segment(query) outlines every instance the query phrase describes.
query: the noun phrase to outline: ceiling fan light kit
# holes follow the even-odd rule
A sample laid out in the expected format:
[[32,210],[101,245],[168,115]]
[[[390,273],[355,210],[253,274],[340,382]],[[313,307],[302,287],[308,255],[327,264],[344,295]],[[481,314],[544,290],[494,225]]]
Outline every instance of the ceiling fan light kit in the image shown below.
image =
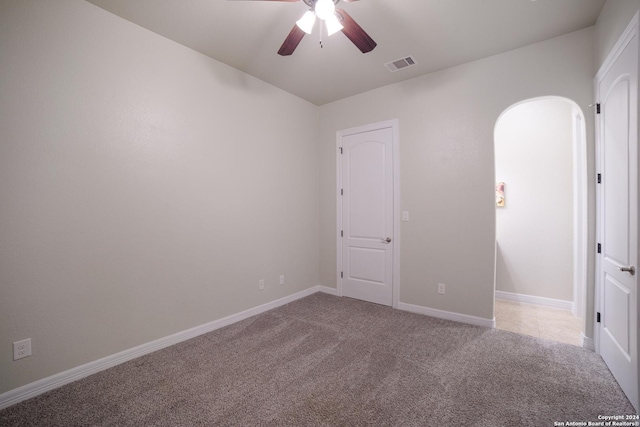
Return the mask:
[[328,36],[330,36],[343,29],[344,28],[343,26],[338,19],[335,15],[335,14],[328,17],[325,21]]
[[[341,30],[362,53],[366,53],[372,51],[377,45],[375,41],[342,9],[337,9],[336,4],[341,0],[300,0],[311,8],[298,20],[278,51],[278,55],[287,56],[292,55],[305,34],[311,34],[317,18],[324,22],[328,36],[332,35]],[[268,1],[294,2],[299,0],[260,0]],[[342,0],[346,2],[353,2],[359,0]]]
[[296,23],[296,25],[307,34],[311,34],[316,20],[316,14],[312,10],[308,10]]
[[309,3],[312,5],[313,9],[306,12],[295,24],[307,34],[311,34],[316,20],[316,17],[324,22],[327,30],[327,35],[330,36],[343,29],[343,25],[340,22],[336,14],[335,4],[333,0],[318,0],[314,3]]
[[333,0],[317,0],[314,6],[315,12],[317,17],[322,20],[326,20],[330,17],[335,15],[335,5]]

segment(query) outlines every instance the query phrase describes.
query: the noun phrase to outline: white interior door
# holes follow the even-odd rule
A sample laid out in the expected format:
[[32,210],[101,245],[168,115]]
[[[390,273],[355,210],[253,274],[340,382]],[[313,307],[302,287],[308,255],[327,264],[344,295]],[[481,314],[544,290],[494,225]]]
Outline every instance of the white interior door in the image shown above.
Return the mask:
[[342,150],[342,186],[341,190],[342,210],[342,275],[342,295],[389,306],[393,303],[393,249],[395,244],[394,227],[394,179],[393,139],[394,133],[391,127],[367,131],[343,134],[339,140]]
[[638,266],[638,88],[638,39],[637,30],[623,44],[619,54],[604,71],[595,78],[600,105],[598,137],[599,168],[601,183],[598,187],[598,241],[601,245],[597,269],[597,275],[601,321],[599,325],[599,352],[633,405],[639,410],[638,351],[638,275],[636,270]]

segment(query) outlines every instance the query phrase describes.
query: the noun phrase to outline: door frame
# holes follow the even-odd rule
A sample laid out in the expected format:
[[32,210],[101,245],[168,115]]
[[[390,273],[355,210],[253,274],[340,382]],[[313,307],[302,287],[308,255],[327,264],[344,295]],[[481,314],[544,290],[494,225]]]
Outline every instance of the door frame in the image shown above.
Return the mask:
[[342,173],[343,159],[341,152],[342,138],[345,136],[388,128],[392,128],[393,178],[393,239],[394,243],[393,247],[392,308],[398,308],[399,298],[400,276],[400,186],[399,174],[400,169],[399,148],[399,122],[397,118],[385,121],[379,122],[341,130],[336,132],[336,167],[337,171],[336,202],[337,210],[336,215],[337,269],[336,274],[337,296],[343,297],[343,280],[341,276],[343,269],[343,256],[341,231],[343,230],[343,223],[342,219],[343,207],[341,192],[343,181]]
[[[613,66],[623,52],[628,43],[635,37],[640,37],[640,11],[636,13],[610,52],[594,78],[594,93],[596,102],[600,102],[600,82]],[[596,322],[597,313],[602,311],[602,299],[603,285],[600,279],[601,274],[601,258],[596,255],[595,268],[595,273],[594,318],[594,328],[595,350],[599,355],[601,352],[601,331],[602,327]],[[602,165],[602,132],[600,120],[596,118],[595,123],[595,134],[596,174],[600,173]],[[600,214],[602,207],[602,191],[600,186],[596,185],[596,242],[601,241],[602,233],[602,222],[603,218]],[[640,313],[640,296],[636,295],[636,301],[637,309],[636,313]],[[634,261],[636,266],[640,265],[640,258]],[[638,163],[640,159],[629,159]],[[636,344],[640,347],[640,339],[638,339]],[[638,348],[636,353],[640,355],[640,348]],[[632,118],[638,121],[639,117]],[[637,332],[640,336],[640,327]],[[640,102],[640,94],[638,94],[638,99]]]
[[[587,171],[588,169],[586,119],[582,108],[572,99],[557,95],[548,95],[521,100],[507,107],[500,115],[494,124],[494,146],[496,130],[503,116],[514,108],[527,103],[543,100],[559,100],[568,103],[571,107],[572,147],[573,184],[572,189],[573,206],[572,219],[573,236],[572,241],[573,267],[572,300],[568,301],[570,304],[560,306],[556,304],[550,305],[548,300],[527,295],[515,294],[514,300],[517,301],[563,308],[570,310],[575,317],[582,319],[582,339],[584,347],[593,348],[592,342],[586,336],[585,315],[587,307],[588,283],[588,241],[589,237],[588,214],[588,206],[589,200]],[[497,273],[494,273],[494,301],[496,296]],[[494,270],[497,266],[497,255],[498,247],[496,238],[496,261],[494,265]],[[562,304],[562,300],[551,300]],[[494,164],[494,175],[496,169]],[[575,131],[579,128],[579,132]]]
[[588,274],[588,202],[587,151],[586,120],[582,110],[575,102],[568,100],[572,105],[573,164],[574,171],[573,196],[573,254],[574,258],[573,273],[573,303],[572,312],[575,317],[582,319],[582,340],[584,344],[586,334],[585,321]]

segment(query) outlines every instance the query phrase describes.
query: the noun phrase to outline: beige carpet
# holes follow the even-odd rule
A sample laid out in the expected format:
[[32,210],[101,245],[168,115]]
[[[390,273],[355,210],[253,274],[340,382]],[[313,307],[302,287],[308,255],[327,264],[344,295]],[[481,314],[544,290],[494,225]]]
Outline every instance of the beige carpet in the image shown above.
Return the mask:
[[634,410],[598,355],[575,346],[408,313],[373,304],[319,293],[244,321],[129,362],[0,411],[0,426],[279,426],[553,426],[555,421],[598,421],[598,415],[634,414]]

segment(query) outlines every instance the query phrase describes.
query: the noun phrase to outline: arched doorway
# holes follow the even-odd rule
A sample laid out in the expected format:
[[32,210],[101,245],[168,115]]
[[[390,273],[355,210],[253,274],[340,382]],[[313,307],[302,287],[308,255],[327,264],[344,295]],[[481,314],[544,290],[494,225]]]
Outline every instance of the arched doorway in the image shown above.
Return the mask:
[[496,176],[496,183],[504,184],[504,206],[496,207],[496,327],[540,337],[582,345],[584,335],[582,318],[585,304],[587,240],[586,209],[586,139],[583,113],[575,102],[562,97],[541,97],[522,101],[507,108],[497,120],[494,133]]

